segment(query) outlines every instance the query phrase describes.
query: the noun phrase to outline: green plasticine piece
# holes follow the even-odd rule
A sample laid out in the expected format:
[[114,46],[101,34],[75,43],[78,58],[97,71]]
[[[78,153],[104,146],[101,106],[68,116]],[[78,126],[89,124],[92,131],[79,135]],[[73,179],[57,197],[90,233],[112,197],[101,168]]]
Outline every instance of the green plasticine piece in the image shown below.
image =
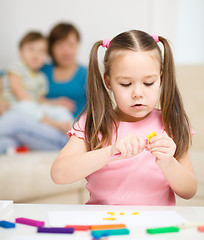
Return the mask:
[[175,232],[179,232],[179,228],[177,227],[171,226],[173,227],[164,227],[160,228],[146,229],[146,232],[150,234],[154,234],[165,233]]

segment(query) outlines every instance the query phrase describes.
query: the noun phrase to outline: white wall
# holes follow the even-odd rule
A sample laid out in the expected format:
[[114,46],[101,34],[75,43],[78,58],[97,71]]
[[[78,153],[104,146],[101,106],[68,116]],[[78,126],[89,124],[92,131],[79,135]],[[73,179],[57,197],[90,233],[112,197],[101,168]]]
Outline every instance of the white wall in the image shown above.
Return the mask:
[[[87,64],[91,47],[95,41],[105,38],[111,38],[120,32],[132,29],[140,29],[148,32],[151,34],[157,34],[162,35],[172,41],[177,63],[204,63],[204,48],[202,42],[203,38],[204,20],[203,21],[204,0],[71,0],[1,0],[0,7],[0,69],[5,67],[11,61],[17,58],[18,55],[17,46],[20,39],[27,31],[34,30],[39,30],[46,34],[57,23],[63,21],[67,21],[76,25],[80,31],[82,36],[82,40],[78,57],[80,62]],[[197,46],[194,48],[195,42],[194,37],[190,37],[186,38],[186,34],[191,32],[202,38],[196,42]],[[187,29],[190,23],[191,28]],[[188,50],[188,54],[183,54],[187,52],[186,47]]]
[[177,46],[177,53],[176,57],[178,62],[185,63],[192,63],[197,64],[204,63],[204,0],[179,0],[178,12],[179,12],[177,27],[177,36],[176,40]]

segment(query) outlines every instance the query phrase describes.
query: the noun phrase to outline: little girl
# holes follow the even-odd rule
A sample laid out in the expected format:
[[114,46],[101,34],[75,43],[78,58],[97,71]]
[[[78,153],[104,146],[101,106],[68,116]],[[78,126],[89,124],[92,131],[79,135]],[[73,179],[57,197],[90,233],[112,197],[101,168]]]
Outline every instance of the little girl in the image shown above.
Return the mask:
[[[90,198],[87,204],[151,205],[175,205],[175,193],[182,198],[187,199],[193,197],[196,192],[197,184],[196,177],[188,153],[189,146],[191,142],[191,130],[187,116],[184,110],[181,98],[176,82],[172,52],[167,40],[160,36],[153,37],[142,31],[133,30],[128,32],[121,33],[110,41],[105,40],[96,42],[93,47],[90,56],[88,79],[88,104],[85,112],[69,133],[70,139],[54,162],[51,171],[53,182],[61,184],[71,183],[86,177]],[[97,51],[102,46],[107,48],[104,59],[104,81],[99,69]],[[154,131],[158,134],[146,142],[146,136]],[[164,46],[164,57],[157,43],[159,42]],[[115,105],[113,103],[107,89],[114,95]],[[155,108],[160,101],[160,110]]]

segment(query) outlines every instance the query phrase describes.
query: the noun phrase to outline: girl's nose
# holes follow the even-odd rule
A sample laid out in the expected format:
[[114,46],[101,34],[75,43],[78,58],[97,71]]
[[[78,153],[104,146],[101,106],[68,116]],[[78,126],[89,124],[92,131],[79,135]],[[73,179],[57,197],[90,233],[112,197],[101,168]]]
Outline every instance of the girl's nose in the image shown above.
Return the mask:
[[137,86],[134,87],[133,92],[132,94],[133,98],[141,98],[143,96],[141,87],[137,85]]

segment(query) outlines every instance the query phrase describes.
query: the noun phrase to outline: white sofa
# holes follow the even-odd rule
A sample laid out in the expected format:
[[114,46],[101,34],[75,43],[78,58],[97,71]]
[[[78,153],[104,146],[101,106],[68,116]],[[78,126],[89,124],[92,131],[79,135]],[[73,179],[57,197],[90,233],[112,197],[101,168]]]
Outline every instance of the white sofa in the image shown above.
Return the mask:
[[50,172],[51,166],[58,152],[43,152],[37,151],[35,152],[30,152],[21,154],[9,155],[5,154],[0,156],[0,200],[13,200],[14,202],[45,203],[84,203],[87,199],[87,193],[85,187],[85,180],[79,181],[75,183],[67,185],[56,185],[52,180],[50,176]]

